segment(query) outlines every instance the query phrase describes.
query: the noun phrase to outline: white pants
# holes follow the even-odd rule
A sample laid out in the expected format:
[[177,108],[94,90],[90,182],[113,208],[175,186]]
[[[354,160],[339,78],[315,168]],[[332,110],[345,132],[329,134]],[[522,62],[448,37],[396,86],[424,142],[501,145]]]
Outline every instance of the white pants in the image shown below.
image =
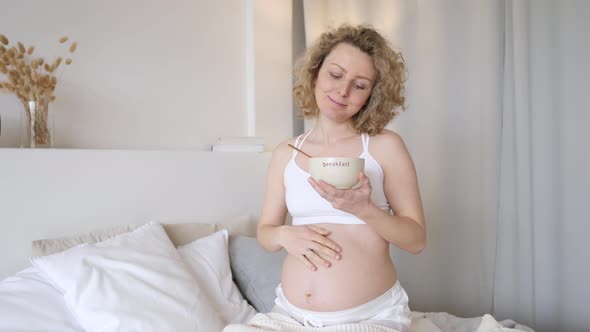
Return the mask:
[[410,310],[408,306],[408,296],[398,281],[394,286],[382,295],[371,301],[356,307],[340,311],[324,312],[311,311],[305,310],[295,306],[288,301],[284,295],[281,284],[276,289],[276,293],[275,306],[272,311],[287,315],[298,321],[305,326],[312,327],[321,327],[349,323],[367,323],[380,325],[401,331],[406,331],[411,322],[410,315]]

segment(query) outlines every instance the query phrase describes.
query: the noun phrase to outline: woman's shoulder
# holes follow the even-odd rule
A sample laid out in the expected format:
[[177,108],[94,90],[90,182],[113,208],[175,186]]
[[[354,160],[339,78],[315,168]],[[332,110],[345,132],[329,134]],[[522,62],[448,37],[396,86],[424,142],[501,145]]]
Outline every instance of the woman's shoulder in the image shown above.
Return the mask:
[[293,150],[289,145],[289,144],[294,145],[297,137],[293,137],[285,140],[276,145],[272,152],[273,159],[283,161],[289,159],[292,155]]
[[402,147],[404,144],[402,137],[397,133],[388,129],[384,129],[378,134],[370,137],[370,144],[374,147],[379,149],[384,148],[390,151],[393,148],[398,147]]
[[291,147],[288,146],[291,145],[295,145],[295,144],[297,137],[292,137],[287,139],[286,139],[281,142],[275,146],[274,150],[273,148],[273,153],[276,152],[280,153],[286,151],[293,151]]
[[369,148],[375,159],[381,164],[390,164],[407,153],[406,147],[401,135],[391,130],[383,129],[381,133],[371,136]]

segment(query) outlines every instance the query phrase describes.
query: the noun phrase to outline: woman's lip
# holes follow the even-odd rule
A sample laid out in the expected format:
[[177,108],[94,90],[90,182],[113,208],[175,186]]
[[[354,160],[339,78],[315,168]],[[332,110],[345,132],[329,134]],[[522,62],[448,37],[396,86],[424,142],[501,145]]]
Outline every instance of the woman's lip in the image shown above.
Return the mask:
[[344,104],[342,104],[334,100],[329,96],[328,97],[329,99],[336,104],[340,106],[347,106]]

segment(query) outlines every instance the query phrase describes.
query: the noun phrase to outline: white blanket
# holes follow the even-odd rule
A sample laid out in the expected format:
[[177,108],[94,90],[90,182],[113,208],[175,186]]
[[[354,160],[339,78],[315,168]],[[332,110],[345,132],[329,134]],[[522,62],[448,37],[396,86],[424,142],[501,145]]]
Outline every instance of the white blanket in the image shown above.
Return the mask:
[[[509,328],[496,321],[491,315],[485,315],[481,317],[468,319],[458,318],[445,313],[438,313],[430,314],[415,312],[412,315],[412,323],[408,332],[535,332],[525,327]],[[389,328],[371,324],[344,324],[320,328],[306,327],[301,324],[297,321],[285,315],[272,312],[267,314],[260,313],[255,316],[246,324],[234,324],[226,327],[222,332],[261,332],[274,331],[297,332],[399,332]]]
[[43,275],[35,268],[31,267],[1,281],[0,286],[0,332],[28,332],[33,331],[56,332],[82,332],[83,330],[65,304],[62,293],[47,281]]
[[457,317],[445,312],[430,312],[426,313],[413,311],[412,314],[412,323],[408,332],[518,332],[534,332],[534,330],[526,326],[518,324],[511,320],[504,320],[498,323],[493,316],[487,314],[483,316],[468,318]]
[[297,332],[339,332],[396,332],[396,330],[381,326],[370,324],[343,324],[320,328],[310,327],[306,327],[299,323],[299,322],[288,316],[278,313],[270,312],[272,313],[264,314],[260,313],[256,315],[246,324],[233,324],[226,327],[222,332],[251,332],[274,331]]

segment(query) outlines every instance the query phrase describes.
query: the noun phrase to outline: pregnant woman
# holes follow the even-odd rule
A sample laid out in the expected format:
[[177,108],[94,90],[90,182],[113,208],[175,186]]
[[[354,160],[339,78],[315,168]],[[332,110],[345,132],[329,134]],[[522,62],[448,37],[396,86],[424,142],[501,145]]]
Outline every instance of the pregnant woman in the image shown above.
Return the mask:
[[[284,248],[288,253],[283,264],[281,283],[277,287],[274,311],[288,315],[306,326],[318,327],[349,323],[364,323],[377,324],[400,331],[406,330],[410,323],[408,297],[397,279],[397,272],[388,251],[390,243],[415,255],[423,251],[426,241],[426,228],[415,168],[401,136],[384,128],[404,106],[405,67],[401,54],[392,50],[385,39],[371,27],[345,25],[323,34],[296,65],[294,95],[305,118],[315,119],[313,128],[303,135],[283,142],[275,148],[268,172],[266,193],[257,235],[259,243],[267,250],[276,251]],[[322,181],[316,181],[308,174],[308,157],[290,148],[289,143],[313,156],[330,157],[361,157],[365,159],[365,170],[359,174],[360,187],[353,189],[338,189]],[[285,224],[287,211],[292,215],[292,225]]]

